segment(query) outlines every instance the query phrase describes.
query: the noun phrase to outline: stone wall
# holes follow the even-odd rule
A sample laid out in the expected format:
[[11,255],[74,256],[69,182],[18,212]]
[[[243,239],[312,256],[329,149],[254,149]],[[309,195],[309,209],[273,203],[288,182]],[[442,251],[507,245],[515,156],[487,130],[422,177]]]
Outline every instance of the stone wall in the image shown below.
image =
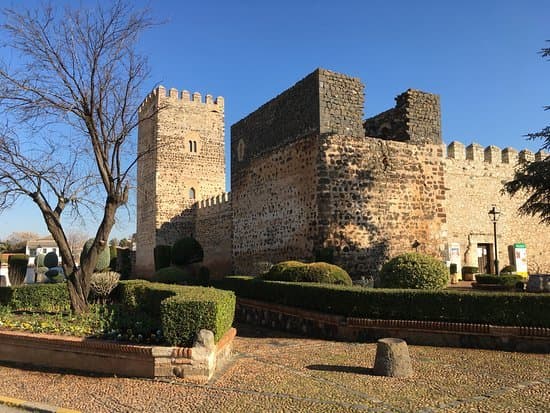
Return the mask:
[[212,278],[218,279],[232,272],[232,244],[233,224],[231,194],[227,193],[223,193],[212,198],[200,201],[195,205],[194,210],[196,215],[195,220],[194,233],[196,238],[202,246],[204,251],[204,259],[203,264],[210,270],[210,274]]
[[445,246],[445,231],[446,213],[444,208],[445,192],[442,147],[438,145],[417,145],[371,138],[354,138],[339,135],[327,137],[322,141],[319,168],[318,202],[319,218],[319,242],[324,247],[333,247],[336,253],[336,261],[354,276],[371,275],[390,257],[413,250],[412,245],[416,239],[420,244],[419,251],[440,257]]
[[493,225],[488,214],[492,204],[496,204],[502,213],[497,224],[497,239],[500,267],[513,263],[513,258],[509,253],[509,248],[515,243],[525,243],[527,248],[527,260],[530,271],[550,272],[549,232],[547,227],[540,224],[536,217],[518,216],[518,209],[526,197],[519,195],[512,198],[502,192],[503,184],[512,179],[518,161],[540,159],[546,155],[541,153],[534,154],[528,151],[518,152],[511,148],[501,149],[495,146],[484,148],[477,144],[472,144],[467,147],[458,142],[452,142],[447,148],[447,157],[445,161],[445,181],[447,195],[445,206],[447,213],[448,242],[459,245],[460,265],[477,265],[477,244],[490,244],[493,249]]
[[248,274],[256,272],[258,263],[267,261],[273,263],[294,258],[307,259],[312,257],[316,233],[317,217],[317,202],[316,197],[318,136],[314,135],[299,140],[261,157],[251,160],[248,167],[235,177],[232,184],[233,228],[234,233],[233,244],[234,263],[237,274]]
[[411,143],[424,144],[442,144],[441,131],[441,122],[440,103],[439,96],[434,94],[424,92],[412,89],[408,90],[395,98],[396,102],[395,107],[371,118],[365,120],[363,124],[366,136],[398,141],[407,141]]

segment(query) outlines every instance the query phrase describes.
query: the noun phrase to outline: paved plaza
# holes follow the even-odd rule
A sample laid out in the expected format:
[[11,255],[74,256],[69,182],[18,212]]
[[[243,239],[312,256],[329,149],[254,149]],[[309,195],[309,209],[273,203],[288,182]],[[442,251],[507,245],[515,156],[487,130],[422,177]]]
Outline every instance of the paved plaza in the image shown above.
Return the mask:
[[235,359],[206,386],[174,381],[167,382],[141,379],[76,375],[50,371],[37,371],[7,366],[0,367],[0,384],[3,396],[11,397],[90,412],[357,412],[546,412],[550,405],[550,355],[514,353],[485,350],[408,346],[415,374],[412,378],[396,378],[376,377],[372,373],[376,349],[375,343],[349,343],[299,338],[278,332],[240,325],[235,345]]

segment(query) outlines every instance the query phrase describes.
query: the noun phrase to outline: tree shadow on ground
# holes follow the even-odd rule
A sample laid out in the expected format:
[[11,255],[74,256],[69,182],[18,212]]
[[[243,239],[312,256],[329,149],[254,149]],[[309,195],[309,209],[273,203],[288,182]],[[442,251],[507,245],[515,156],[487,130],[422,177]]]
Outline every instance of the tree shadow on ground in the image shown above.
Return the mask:
[[374,372],[372,368],[369,368],[358,366],[330,365],[322,364],[315,364],[306,366],[307,369],[312,370],[319,371],[338,372],[355,374],[370,375],[374,375]]

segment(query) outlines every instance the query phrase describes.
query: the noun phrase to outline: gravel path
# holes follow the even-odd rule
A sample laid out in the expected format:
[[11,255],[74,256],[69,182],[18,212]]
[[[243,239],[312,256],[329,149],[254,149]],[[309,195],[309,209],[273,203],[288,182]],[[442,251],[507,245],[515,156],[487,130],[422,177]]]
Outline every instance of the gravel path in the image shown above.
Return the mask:
[[207,385],[197,385],[176,381],[159,381],[110,377],[85,376],[49,371],[36,371],[7,366],[0,366],[1,395],[91,412],[401,412],[550,412],[550,355],[501,352],[497,351],[409,346],[415,376],[411,378],[388,378],[373,376],[372,370],[376,348],[375,344],[347,343],[297,338],[282,333],[245,326],[238,326],[239,336],[236,340],[234,361]]

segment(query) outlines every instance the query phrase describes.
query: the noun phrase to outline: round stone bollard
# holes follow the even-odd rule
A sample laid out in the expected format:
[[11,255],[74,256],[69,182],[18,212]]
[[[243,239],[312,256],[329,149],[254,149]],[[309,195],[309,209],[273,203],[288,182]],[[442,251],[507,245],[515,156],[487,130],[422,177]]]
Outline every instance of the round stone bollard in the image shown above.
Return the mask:
[[378,340],[374,369],[374,374],[381,376],[398,377],[410,377],[413,373],[412,369],[407,345],[404,340],[396,338],[384,338]]

